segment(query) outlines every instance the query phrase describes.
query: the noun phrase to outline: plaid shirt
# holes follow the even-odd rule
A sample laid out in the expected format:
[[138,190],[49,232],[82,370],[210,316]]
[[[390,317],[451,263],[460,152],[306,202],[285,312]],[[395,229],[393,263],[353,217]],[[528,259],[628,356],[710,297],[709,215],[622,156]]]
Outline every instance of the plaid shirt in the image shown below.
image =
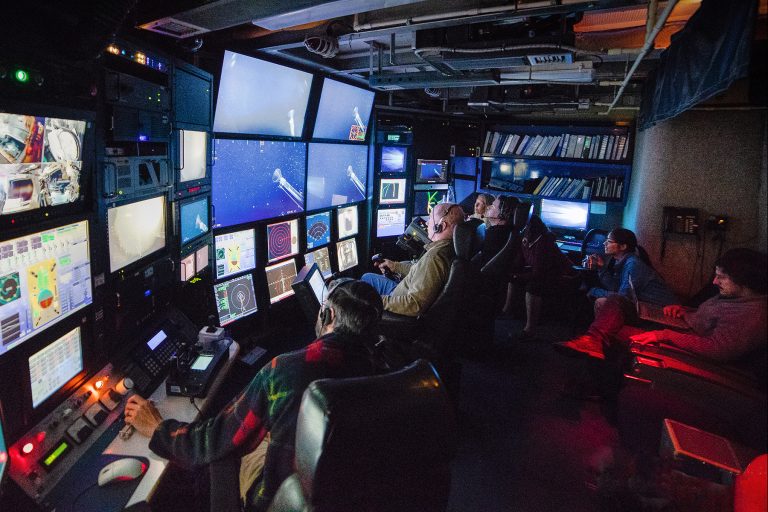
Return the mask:
[[215,417],[189,424],[173,420],[164,420],[152,435],[150,449],[160,456],[187,466],[203,465],[231,454],[243,455],[253,450],[269,431],[270,439],[263,472],[248,492],[248,511],[265,511],[281,483],[292,473],[293,467],[296,423],[302,396],[309,384],[317,379],[361,376],[373,373],[373,366],[361,341],[331,333],[318,339],[304,349],[278,356],[260,370],[248,386]]

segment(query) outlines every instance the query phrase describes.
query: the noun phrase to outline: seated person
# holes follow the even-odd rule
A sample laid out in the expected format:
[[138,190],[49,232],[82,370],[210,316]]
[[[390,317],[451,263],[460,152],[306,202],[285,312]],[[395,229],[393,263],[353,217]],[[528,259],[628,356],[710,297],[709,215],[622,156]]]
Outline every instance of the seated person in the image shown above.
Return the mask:
[[463,221],[464,213],[458,205],[450,203],[440,203],[433,206],[428,224],[428,235],[431,242],[425,246],[426,252],[418,261],[395,262],[386,258],[377,265],[382,272],[386,270],[402,275],[403,279],[399,283],[383,275],[368,272],[362,276],[361,280],[370,284],[381,294],[385,310],[394,313],[414,317],[421,315],[431,306],[448,280],[451,264],[455,256],[453,244],[453,234],[455,226]]
[[479,263],[481,267],[487,263],[504,247],[508,240],[512,227],[512,218],[516,205],[520,203],[516,197],[500,195],[488,207],[485,212],[485,218],[490,225],[486,230],[482,250],[472,259]]
[[125,422],[134,426],[140,434],[151,438],[149,445],[151,450],[160,456],[186,466],[200,466],[233,454],[243,456],[255,450],[269,432],[269,438],[265,461],[258,475],[245,475],[252,484],[247,492],[245,511],[265,511],[281,483],[291,474],[294,460],[295,431],[300,403],[304,391],[312,381],[323,378],[342,378],[369,375],[375,373],[375,364],[370,358],[365,343],[372,337],[383,310],[381,298],[370,285],[354,280],[345,280],[331,285],[330,291],[319,312],[315,330],[319,338],[304,349],[278,356],[260,370],[248,386],[215,417],[187,424],[171,419],[164,420],[152,403],[136,395],[129,397],[125,410]]
[[484,219],[486,212],[487,208],[493,203],[494,199],[492,195],[484,193],[479,193],[476,198],[474,205],[474,210],[473,214],[469,216],[469,218]]

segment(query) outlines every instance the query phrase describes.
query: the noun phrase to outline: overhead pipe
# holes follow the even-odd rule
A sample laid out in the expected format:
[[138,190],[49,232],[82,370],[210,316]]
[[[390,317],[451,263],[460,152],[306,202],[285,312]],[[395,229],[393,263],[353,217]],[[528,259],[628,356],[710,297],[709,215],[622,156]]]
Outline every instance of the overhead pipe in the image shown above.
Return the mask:
[[[618,102],[632,77],[643,59],[653,46],[655,40],[659,33],[663,28],[669,16],[674,8],[677,4],[679,0],[669,0],[664,10],[659,17],[652,31],[647,34],[645,42],[624,80],[613,101],[607,110],[606,114],[611,112]],[[652,15],[651,8],[649,5],[649,15]]]

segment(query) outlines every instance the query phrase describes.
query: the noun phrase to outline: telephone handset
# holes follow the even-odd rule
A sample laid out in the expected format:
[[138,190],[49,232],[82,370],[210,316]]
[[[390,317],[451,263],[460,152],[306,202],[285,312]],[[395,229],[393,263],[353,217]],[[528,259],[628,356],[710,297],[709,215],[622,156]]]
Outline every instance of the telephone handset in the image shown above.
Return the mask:
[[699,225],[698,219],[699,215],[699,210],[695,208],[664,207],[663,212],[663,229],[665,233],[686,234],[697,234]]

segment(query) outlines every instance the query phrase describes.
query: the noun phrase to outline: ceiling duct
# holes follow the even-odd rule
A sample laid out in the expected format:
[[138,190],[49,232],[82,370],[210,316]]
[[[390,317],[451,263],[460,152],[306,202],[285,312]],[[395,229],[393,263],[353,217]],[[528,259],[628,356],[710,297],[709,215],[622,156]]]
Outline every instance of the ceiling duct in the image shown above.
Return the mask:
[[140,28],[168,36],[181,39],[209,32],[208,29],[191,24],[172,17],[168,17],[140,25]]
[[568,64],[573,63],[573,54],[565,52],[561,52],[559,53],[554,53],[531,55],[527,56],[528,63],[533,66],[548,64]]

